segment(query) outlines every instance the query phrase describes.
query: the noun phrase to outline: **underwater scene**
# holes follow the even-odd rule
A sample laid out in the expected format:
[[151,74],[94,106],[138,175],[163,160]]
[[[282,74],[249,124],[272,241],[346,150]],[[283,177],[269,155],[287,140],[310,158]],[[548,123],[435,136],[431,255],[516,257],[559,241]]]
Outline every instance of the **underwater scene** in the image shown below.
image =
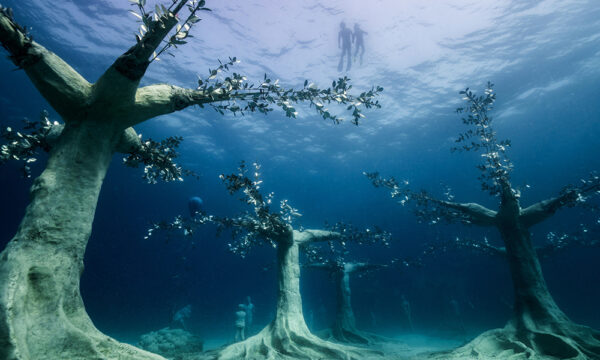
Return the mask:
[[595,0],[376,0],[372,1],[178,0],[0,0],[0,359],[248,359],[600,359],[600,4]]

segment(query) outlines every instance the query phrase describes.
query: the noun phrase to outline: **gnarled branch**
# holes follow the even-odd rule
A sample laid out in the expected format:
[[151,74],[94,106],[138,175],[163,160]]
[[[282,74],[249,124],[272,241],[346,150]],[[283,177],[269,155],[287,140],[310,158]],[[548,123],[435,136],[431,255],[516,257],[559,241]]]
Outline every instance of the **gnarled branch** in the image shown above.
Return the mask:
[[458,203],[430,198],[429,200],[443,207],[456,211],[456,215],[463,221],[480,226],[495,226],[496,224],[495,217],[497,212],[476,203]]
[[476,203],[458,203],[446,200],[437,199],[425,191],[416,192],[407,187],[408,181],[404,182],[405,186],[401,186],[396,179],[392,177],[388,178],[381,177],[378,172],[366,173],[368,172],[362,172],[372,183],[376,187],[385,187],[390,189],[391,196],[394,198],[400,198],[399,203],[403,205],[411,201],[415,203],[415,213],[420,218],[435,223],[441,220],[452,222],[458,221],[481,226],[496,226],[496,212]]
[[0,43],[8,52],[10,58],[16,66],[23,69],[41,94],[48,102],[67,122],[76,117],[79,112],[85,107],[93,86],[70,66],[58,56],[32,40],[31,36],[27,33],[25,28],[16,23],[12,16],[11,10],[0,6]]
[[587,196],[600,194],[600,176],[592,174],[587,180],[582,180],[582,185],[575,187],[570,186],[565,188],[559,196],[538,202],[522,210],[520,214],[521,223],[526,227],[530,227],[543,221],[552,216],[558,210],[563,207],[571,207],[585,203]]
[[135,96],[135,104],[131,109],[131,113],[127,120],[127,126],[131,126],[161,115],[167,114],[182,110],[190,106],[197,105],[201,106],[205,104],[216,102],[231,100],[238,98],[242,99],[247,98],[259,93],[258,91],[254,93],[238,93],[234,94],[212,93],[208,93],[202,90],[188,89],[166,84],[157,84],[146,86],[138,89]]
[[364,262],[346,262],[344,265],[344,271],[348,273],[359,273],[377,270],[384,269],[390,266],[386,264],[379,264]]
[[293,233],[294,242],[295,241],[301,244],[304,244],[318,242],[324,242],[334,240],[341,238],[341,234],[337,232],[328,231],[324,230],[317,230],[311,229],[302,231],[294,230]]
[[423,257],[429,257],[441,253],[445,253],[451,250],[472,250],[484,254],[502,258],[506,258],[506,249],[503,247],[498,247],[490,244],[487,238],[480,240],[474,240],[467,238],[456,237],[456,239],[428,244],[426,248],[423,252]]
[[167,9],[163,7],[164,11],[153,14],[144,10],[145,1],[137,2],[138,7],[142,11],[141,15],[134,11],[135,14],[142,19],[142,27],[146,30],[141,37],[136,35],[137,43],[116,59],[116,60],[97,81],[95,89],[98,97],[109,98],[116,96],[134,96],[135,92],[151,61],[150,58],[161,44],[164,39],[178,23],[177,13],[185,6],[187,0],[179,0],[173,3],[174,9]]

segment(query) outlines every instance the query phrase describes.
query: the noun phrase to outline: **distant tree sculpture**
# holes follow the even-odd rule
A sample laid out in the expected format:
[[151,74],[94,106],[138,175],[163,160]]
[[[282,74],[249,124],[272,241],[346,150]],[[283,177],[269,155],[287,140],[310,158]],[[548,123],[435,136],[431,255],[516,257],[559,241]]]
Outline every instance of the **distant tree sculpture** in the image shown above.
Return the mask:
[[328,103],[344,104],[352,112],[352,122],[356,124],[362,116],[361,108],[380,107],[374,97],[381,91],[379,87],[353,97],[348,92],[351,87],[347,78],[341,78],[328,89],[320,89],[307,82],[300,90],[286,89],[266,77],[258,86],[249,85],[244,76],[234,73],[222,79],[220,74],[238,61],[234,58],[210,71],[208,78],[199,81],[196,89],[188,89],[166,84],[139,86],[148,66],[161,55],[185,43],[189,37],[190,28],[200,20],[197,15],[206,9],[204,0],[170,0],[167,6],[157,5],[155,13],[145,9],[146,0],[130,0],[141,23],[135,44],[119,57],[95,83],[90,83],[58,56],[33,40],[27,30],[16,22],[10,9],[0,6],[0,43],[16,66],[23,70],[43,97],[62,118],[64,124],[50,150],[46,168],[31,186],[31,200],[17,233],[0,256],[0,359],[88,359],[104,358],[117,359],[157,359],[161,357],[118,342],[97,330],[85,310],[79,289],[85,249],[90,235],[98,196],[112,156],[116,152],[126,153],[143,146],[132,127],[151,118],[175,112],[194,105],[209,105],[220,113],[270,112],[275,107],[281,108],[288,117],[296,117],[293,103],[308,102],[323,118],[338,122],[342,120],[325,108]]
[[372,334],[358,330],[356,326],[356,322],[351,302],[350,276],[354,274],[359,274],[380,269],[387,268],[388,264],[375,264],[364,262],[328,261],[322,262],[313,262],[302,265],[305,267],[322,270],[332,275],[336,284],[337,296],[335,321],[331,329],[330,336],[337,341],[347,343],[371,344],[384,339],[375,334]]
[[472,128],[458,137],[457,143],[465,144],[456,150],[482,150],[483,164],[478,166],[481,171],[480,179],[484,190],[499,198],[499,211],[494,211],[475,203],[460,203],[438,199],[423,191],[415,192],[400,184],[393,178],[383,179],[376,173],[366,173],[376,187],[388,187],[393,197],[403,204],[413,202],[417,216],[433,223],[443,220],[497,228],[504,243],[513,283],[515,300],[513,317],[504,328],[489,331],[481,335],[468,344],[450,353],[435,355],[441,358],[507,358],[516,354],[525,357],[551,357],[563,359],[578,358],[600,358],[600,332],[572,322],[558,307],[547,288],[536,252],[531,241],[530,228],[550,217],[559,209],[583,204],[588,197],[600,193],[600,178],[594,175],[577,186],[566,186],[557,197],[541,201],[526,208],[520,207],[520,193],[510,185],[510,175],[512,165],[505,152],[510,145],[510,141],[498,141],[492,126],[492,119],[488,114],[495,100],[492,84],[488,83],[484,96],[477,96],[467,89],[461,92],[467,104],[465,108],[457,109],[459,113],[466,113],[463,122]]
[[[388,263],[372,263],[346,260],[348,253],[344,242],[341,246],[336,247],[330,244],[330,250],[325,257],[315,245],[307,249],[307,262],[301,265],[306,268],[318,269],[327,273],[332,277],[336,285],[336,314],[334,323],[331,328],[323,332],[322,338],[332,338],[339,342],[365,344],[371,344],[390,340],[381,336],[357,329],[351,301],[351,294],[350,279],[352,275],[362,276],[375,271],[392,268],[405,268],[419,265],[421,260],[403,259],[394,258]],[[382,244],[388,246],[387,241]],[[337,223],[333,228],[339,227]]]
[[161,222],[154,224],[148,234],[153,235],[156,230],[181,231],[186,235],[192,235],[197,226],[209,222],[217,224],[219,232],[231,228],[233,241],[227,245],[231,251],[243,257],[255,246],[268,245],[276,248],[278,284],[277,306],[274,320],[258,334],[245,340],[208,353],[205,357],[224,360],[229,359],[362,359],[366,356],[378,357],[380,354],[374,351],[327,342],[310,333],[304,319],[300,289],[300,268],[299,255],[301,248],[316,242],[387,242],[390,234],[379,231],[356,231],[344,226],[337,226],[335,231],[323,230],[293,229],[291,225],[293,219],[301,215],[286,200],[280,201],[280,212],[274,212],[269,208],[275,194],[271,193],[264,197],[259,190],[261,183],[258,163],[253,164],[253,179],[249,179],[247,165],[242,161],[238,174],[220,175],[230,193],[242,192],[243,196],[240,200],[253,207],[253,211],[234,218],[223,218],[198,213],[194,218],[177,217],[172,223]]

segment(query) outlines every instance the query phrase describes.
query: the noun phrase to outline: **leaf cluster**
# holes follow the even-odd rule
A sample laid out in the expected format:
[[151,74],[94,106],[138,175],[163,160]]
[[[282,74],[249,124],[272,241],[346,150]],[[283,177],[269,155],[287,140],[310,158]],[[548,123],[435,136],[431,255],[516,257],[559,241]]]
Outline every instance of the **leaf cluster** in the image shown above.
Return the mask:
[[[276,247],[279,239],[290,232],[292,219],[302,215],[285,200],[280,202],[280,212],[275,212],[270,209],[274,196],[273,192],[264,197],[260,191],[262,181],[259,173],[261,166],[257,163],[253,163],[250,169],[243,160],[239,166],[237,173],[220,176],[230,194],[242,193],[241,201],[253,207],[253,213],[246,213],[220,225],[223,227],[233,228],[232,233],[233,238],[239,240],[228,244],[231,251],[239,255],[244,256],[250,248],[264,242]],[[251,175],[247,174],[251,171]]]
[[0,5],[0,15],[6,18],[10,21],[11,25],[15,31],[21,34],[22,38],[22,42],[17,52],[16,49],[12,49],[8,43],[2,42],[2,46],[11,54],[9,57],[13,62],[20,69],[27,65],[30,61],[35,61],[36,57],[29,54],[28,49],[32,46],[33,38],[26,26],[22,26],[15,21],[13,12],[11,8],[4,7]]
[[165,221],[153,222],[147,231],[147,235],[143,239],[148,239],[153,235],[155,231],[163,231],[167,234],[167,238],[170,238],[173,234],[181,232],[187,237],[193,237],[196,229],[201,225],[217,221],[215,217],[211,215],[207,215],[202,212],[196,212],[195,217],[187,218],[180,215],[176,216],[174,220],[170,222]]
[[209,74],[206,78],[198,80],[198,89],[213,100],[210,104],[217,112],[223,115],[227,112],[242,115],[246,112],[255,112],[267,114],[276,108],[280,108],[288,118],[296,118],[298,113],[294,105],[301,102],[308,102],[310,107],[314,107],[318,114],[324,119],[338,124],[345,119],[331,112],[325,105],[330,104],[338,104],[345,105],[347,111],[351,111],[352,123],[358,125],[361,118],[365,117],[362,112],[362,108],[381,108],[380,102],[374,98],[384,90],[381,86],[374,87],[370,90],[355,96],[348,94],[352,87],[349,77],[344,77],[332,82],[332,86],[322,90],[313,83],[305,82],[302,89],[285,88],[280,85],[278,80],[273,80],[265,74],[260,84],[251,84],[247,82],[247,77],[235,72],[223,79],[217,77],[219,73],[228,71],[230,67],[239,62],[234,56],[224,63],[219,60],[219,66],[215,69],[209,69]]
[[455,142],[462,146],[453,147],[451,151],[482,151],[481,156],[484,162],[476,167],[482,172],[479,178],[482,185],[482,189],[493,195],[499,195],[502,191],[503,184],[507,184],[510,179],[510,173],[513,167],[512,163],[507,156],[506,151],[511,145],[510,140],[498,140],[492,126],[492,118],[488,113],[493,109],[493,105],[496,99],[492,83],[489,81],[483,95],[478,96],[467,88],[463,91],[459,92],[466,105],[455,110],[459,114],[465,114],[462,118],[463,123],[471,128],[459,135]]
[[544,245],[537,249],[538,254],[542,257],[548,257],[559,251],[562,251],[571,248],[581,248],[600,247],[600,217],[592,227],[581,224],[577,230],[571,233],[564,233],[560,234],[553,232],[546,233],[546,241]]
[[[173,0],[169,8],[162,4],[156,4],[153,12],[145,8],[146,0],[129,0],[138,10],[129,10],[130,13],[137,17],[141,24],[139,30],[139,34],[135,35],[138,46],[143,46],[147,42],[152,42],[159,32],[161,33],[168,29],[173,21],[177,21],[176,31],[167,39],[162,40],[164,46],[159,50],[154,52],[150,61],[160,60],[159,56],[165,53],[175,56],[168,51],[171,47],[177,48],[177,45],[182,45],[188,43],[185,39],[193,37],[189,32],[194,24],[202,20],[196,15],[200,11],[211,11],[205,7],[205,0]],[[188,13],[184,20],[180,21],[178,13],[184,5],[187,5]],[[157,35],[162,39],[165,36],[161,35]]]
[[376,187],[384,187],[390,189],[390,193],[391,197],[397,199],[397,202],[403,206],[412,203],[413,207],[413,211],[419,220],[431,224],[436,224],[442,222],[451,223],[460,222],[466,224],[470,224],[470,219],[463,212],[453,208],[450,201],[455,197],[451,193],[450,188],[446,187],[445,192],[448,201],[436,198],[424,190],[418,191],[414,191],[410,188],[407,180],[402,181],[402,185],[393,177],[385,178],[381,177],[378,172],[362,172],[372,183]]
[[555,208],[549,210],[554,211],[563,206],[569,207],[580,206],[586,206],[594,210],[598,207],[588,203],[589,198],[600,195],[600,177],[597,173],[593,172],[589,174],[588,179],[581,179],[579,186],[571,185],[566,185],[561,191],[558,200],[555,204]]
[[169,233],[183,231],[185,236],[193,236],[195,228],[208,222],[217,225],[217,235],[219,236],[227,229],[231,230],[231,242],[227,244],[230,251],[244,258],[253,247],[266,244],[276,247],[281,237],[289,234],[292,230],[290,224],[293,218],[301,216],[297,209],[293,208],[286,199],[281,201],[279,213],[270,209],[274,196],[273,192],[264,197],[260,190],[262,182],[260,178],[260,165],[254,162],[249,168],[243,160],[239,166],[237,174],[219,175],[231,195],[239,192],[243,194],[240,200],[253,208],[253,212],[245,212],[235,217],[220,217],[199,213],[192,218],[186,218],[180,215],[176,217],[174,221],[168,222],[163,221],[154,223],[149,230],[149,237],[155,230],[163,230]]
[[187,169],[183,169],[175,163],[175,159],[179,156],[177,149],[180,145],[183,138],[178,136],[172,136],[158,142],[149,138],[145,141],[141,141],[141,147],[134,152],[129,153],[123,160],[123,165],[137,169],[140,165],[144,165],[144,173],[143,178],[150,184],[156,184],[159,179],[166,182],[177,181],[183,181],[183,176],[192,176],[198,179],[200,177],[194,172]]
[[24,123],[23,132],[17,131],[9,127],[4,128],[0,130],[0,138],[7,143],[0,146],[0,165],[10,160],[19,161],[23,163],[21,170],[24,177],[31,178],[31,169],[29,165],[37,160],[38,152],[40,149],[46,152],[50,151],[50,145],[47,141],[47,136],[51,131],[53,126],[60,126],[57,121],[53,123],[49,120],[47,111],[42,111],[39,121],[31,121],[24,119]]

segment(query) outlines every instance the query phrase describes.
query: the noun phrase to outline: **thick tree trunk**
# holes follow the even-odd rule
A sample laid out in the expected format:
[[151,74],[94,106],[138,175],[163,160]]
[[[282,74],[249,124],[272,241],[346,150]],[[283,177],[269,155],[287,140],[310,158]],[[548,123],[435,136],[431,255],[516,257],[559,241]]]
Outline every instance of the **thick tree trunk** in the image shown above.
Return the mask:
[[368,345],[380,342],[385,342],[390,340],[381,336],[371,333],[359,330],[356,326],[356,321],[351,302],[351,297],[350,278],[351,274],[358,270],[354,264],[346,264],[343,270],[341,270],[336,274],[337,292],[336,316],[334,324],[329,334],[325,334],[326,338],[330,337],[340,342]]
[[468,344],[449,353],[434,354],[431,358],[442,359],[461,359],[465,358],[482,359],[576,359],[580,360],[600,359],[600,332],[585,326],[573,323],[559,308],[550,294],[543,276],[538,257],[531,240],[529,230],[519,222],[516,216],[498,223],[498,227],[504,242],[514,288],[515,299],[513,316],[504,328],[492,330],[482,334]]
[[369,344],[373,342],[373,338],[366,333],[359,331],[356,327],[356,322],[351,303],[351,299],[350,276],[351,272],[345,269],[336,273],[337,293],[337,301],[336,318],[333,326],[331,332],[332,337],[336,340],[342,342],[365,344]]
[[380,358],[380,353],[342,345],[325,341],[310,333],[303,316],[300,286],[299,242],[294,240],[290,234],[289,239],[283,239],[278,242],[277,253],[278,285],[278,295],[275,319],[258,334],[249,338],[242,342],[231,345],[219,350],[206,354],[206,358],[223,360],[230,359],[234,360],[281,359],[304,359],[308,360],[321,359],[338,359],[342,360]]
[[543,276],[538,257],[531,240],[529,230],[510,226],[499,228],[505,244],[514,290],[514,326],[518,329],[527,329],[533,327],[548,327],[550,331],[554,325],[570,321],[565,314],[559,309],[549,291]]
[[276,315],[273,328],[286,328],[303,334],[310,333],[303,317],[302,302],[300,291],[299,244],[293,240],[289,242],[281,242],[277,249],[278,288],[278,294]]
[[95,328],[85,310],[79,290],[79,282],[83,267],[84,252],[89,238],[99,193],[119,136],[112,136],[117,132],[107,123],[87,121],[81,123],[69,122],[51,152],[46,169],[34,182],[31,189],[31,202],[15,236],[0,256],[0,359],[161,359],[163,358],[118,342],[103,334]]
[[347,329],[352,331],[356,330],[356,323],[355,318],[351,304],[350,274],[348,271],[347,271],[341,271],[336,275],[337,289],[337,305],[336,318],[334,330],[334,334],[338,329],[341,330]]

